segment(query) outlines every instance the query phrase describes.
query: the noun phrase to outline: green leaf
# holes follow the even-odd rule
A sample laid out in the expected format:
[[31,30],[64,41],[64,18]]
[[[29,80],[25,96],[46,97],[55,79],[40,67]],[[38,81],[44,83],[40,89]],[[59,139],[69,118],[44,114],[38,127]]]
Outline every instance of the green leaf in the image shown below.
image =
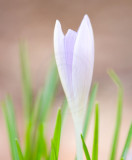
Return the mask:
[[47,146],[44,136],[44,127],[42,123],[40,125],[39,123],[38,132],[37,141],[36,145],[37,145],[34,152],[35,152],[34,156],[33,157],[34,160],[41,160],[41,159],[43,156],[46,160],[48,156],[47,150]]
[[33,123],[32,125],[32,120],[29,120],[28,125],[27,123],[26,129],[25,142],[25,154],[24,158],[25,160],[29,160],[31,157],[32,151],[31,150],[32,144],[30,144],[34,142],[31,140],[32,131],[32,127]]
[[112,70],[109,70],[108,73],[111,78],[115,84],[116,84],[118,88],[123,89],[122,84],[119,78],[116,73]]
[[28,60],[27,53],[27,49],[24,43],[21,43],[20,46],[20,55],[21,73],[22,77],[23,95],[24,105],[25,115],[28,120],[31,117],[32,113],[32,94],[31,83],[30,74]]
[[6,97],[5,101],[2,105],[2,107],[5,119],[8,132],[9,139],[11,152],[12,160],[19,160],[18,154],[15,141],[15,138],[17,138],[17,134],[16,123],[15,117],[14,108],[11,98],[9,97],[10,96]]
[[58,160],[56,156],[55,146],[52,138],[51,143],[51,151],[50,160]]
[[116,123],[115,130],[114,134],[112,147],[110,156],[110,160],[115,160],[117,150],[119,135],[121,123],[122,113],[123,97],[123,88],[119,78],[118,77],[114,71],[110,70],[108,73],[111,78],[117,86],[118,88],[118,95],[117,110]]
[[68,106],[67,108],[68,103],[67,105],[67,100],[65,99],[63,103],[61,109],[62,107],[61,111],[62,110],[61,114],[62,116],[61,115],[62,123],[63,124],[65,117]]
[[[55,64],[52,65],[54,66],[52,66],[47,79],[46,82],[44,89],[39,93],[37,97],[37,101],[36,101],[32,116],[29,121],[29,128],[27,125],[26,140],[26,155],[27,159],[31,158],[34,155],[33,152],[36,149],[34,148],[38,145],[35,143],[38,143],[37,138],[39,127],[39,125],[43,123],[46,118],[48,112],[52,103],[54,97],[58,82],[58,74],[57,69]],[[34,139],[34,140],[32,143],[31,140]],[[30,125],[31,122],[31,127]]]
[[52,65],[54,66],[52,66],[48,76],[46,82],[45,86],[41,94],[39,105],[39,111],[38,116],[40,121],[43,122],[46,118],[48,112],[54,98],[54,97],[56,90],[58,82],[58,74],[57,69],[55,64]]
[[61,129],[61,111],[59,108],[57,116],[56,124],[54,132],[54,135],[52,140],[51,155],[51,157],[54,157],[52,154],[54,154],[55,151],[56,159],[58,159],[59,149],[60,143]]
[[21,149],[20,145],[17,139],[15,140],[16,142],[16,144],[19,157],[19,160],[24,160],[24,159]]
[[121,160],[126,159],[129,148],[132,140],[132,125],[131,123],[129,130],[127,138],[125,144],[121,157]]
[[98,104],[96,104],[95,113],[95,123],[94,134],[93,147],[92,156],[92,160],[98,160],[98,143],[99,129],[99,108]]
[[82,142],[83,146],[83,149],[85,154],[86,160],[91,160],[87,147],[84,140],[83,136],[81,135]]
[[83,135],[84,139],[85,139],[88,129],[91,117],[91,115],[93,108],[96,96],[96,95],[98,88],[98,84],[94,84],[92,88],[90,96],[88,105],[85,118],[83,131]]

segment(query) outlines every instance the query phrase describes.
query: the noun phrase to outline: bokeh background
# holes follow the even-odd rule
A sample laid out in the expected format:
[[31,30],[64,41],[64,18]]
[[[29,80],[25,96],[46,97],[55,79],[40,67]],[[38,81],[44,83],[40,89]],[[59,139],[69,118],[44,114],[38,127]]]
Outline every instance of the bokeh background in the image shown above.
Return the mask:
[[[19,42],[22,40],[26,40],[28,47],[34,97],[45,81],[46,74],[53,58],[53,32],[56,19],[60,19],[64,33],[70,28],[77,30],[85,13],[89,15],[93,27],[95,38],[95,64],[93,82],[99,82],[99,89],[97,99],[100,105],[100,121],[99,144],[99,159],[104,160],[108,159],[115,124],[117,95],[117,91],[115,86],[107,74],[107,70],[111,68],[115,70],[119,76],[124,86],[124,101],[122,122],[118,148],[117,160],[118,160],[123,147],[132,118],[132,30],[132,0],[103,0],[105,1],[99,0],[43,0],[0,0],[0,100],[3,100],[6,94],[9,93],[13,96],[13,99],[16,107],[17,121],[21,143],[24,136],[23,116],[21,92],[21,80],[19,56]],[[75,141],[74,130],[70,113],[68,112],[62,133],[62,137],[59,160],[73,160],[75,153]],[[0,112],[0,160],[6,160],[10,159],[10,154],[6,129],[1,109]],[[60,84],[60,88],[56,96],[56,101],[47,121],[47,138],[49,142],[53,132],[57,110],[57,106],[61,105],[64,95]],[[94,116],[93,114],[86,142],[88,146],[90,153],[92,153],[92,147],[94,123]]]

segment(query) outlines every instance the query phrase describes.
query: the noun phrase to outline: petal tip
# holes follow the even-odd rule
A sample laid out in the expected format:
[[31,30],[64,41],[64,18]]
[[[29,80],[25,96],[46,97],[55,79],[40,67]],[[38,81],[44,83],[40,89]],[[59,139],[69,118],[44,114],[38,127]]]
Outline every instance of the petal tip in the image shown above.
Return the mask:
[[89,16],[86,14],[84,15],[84,19],[87,23],[88,25],[90,23],[91,24]]
[[61,25],[59,21],[60,20],[56,20],[55,27],[55,29],[61,29]]
[[88,15],[86,13],[84,16],[85,19],[89,19]]
[[60,33],[63,37],[64,35],[62,29],[61,24],[59,20],[56,20],[54,31],[54,38],[56,35],[60,35]]
[[59,20],[56,20],[56,25],[61,25]]

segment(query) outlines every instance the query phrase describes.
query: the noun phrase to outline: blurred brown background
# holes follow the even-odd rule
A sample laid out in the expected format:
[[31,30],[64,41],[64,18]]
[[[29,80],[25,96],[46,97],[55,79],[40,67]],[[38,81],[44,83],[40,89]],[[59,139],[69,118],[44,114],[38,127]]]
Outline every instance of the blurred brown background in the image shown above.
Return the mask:
[[[91,20],[95,37],[95,64],[93,82],[99,82],[99,89],[97,99],[100,104],[100,128],[99,151],[99,159],[104,160],[108,159],[113,132],[115,125],[117,91],[115,86],[107,74],[107,69],[111,68],[116,71],[124,85],[124,100],[123,115],[118,153],[117,156],[117,160],[119,159],[132,118],[132,30],[132,0],[121,0],[108,0],[103,1],[101,0],[51,0],[5,0],[0,0],[0,101],[5,97],[6,93],[10,93],[13,97],[17,112],[17,118],[20,137],[23,138],[22,109],[21,104],[22,100],[21,95],[21,81],[19,57],[19,44],[20,40],[26,40],[28,45],[30,65],[31,69],[33,90],[35,95],[39,89],[44,83],[45,77],[51,62],[53,56],[53,33],[55,20],[59,19],[62,25],[64,33],[70,28],[77,30],[84,15],[87,13]],[[75,153],[75,145],[74,130],[70,113],[68,112],[62,135],[62,137],[59,160],[73,160]],[[0,160],[6,160],[10,159],[10,155],[8,142],[4,119],[0,109]],[[47,120],[47,137],[49,141],[53,133],[57,108],[53,107],[53,113],[49,115],[52,117]],[[86,140],[90,153],[92,153],[93,129],[93,116],[92,119],[89,132]],[[63,92],[61,88],[57,96],[55,106],[59,106],[61,104],[63,97]]]

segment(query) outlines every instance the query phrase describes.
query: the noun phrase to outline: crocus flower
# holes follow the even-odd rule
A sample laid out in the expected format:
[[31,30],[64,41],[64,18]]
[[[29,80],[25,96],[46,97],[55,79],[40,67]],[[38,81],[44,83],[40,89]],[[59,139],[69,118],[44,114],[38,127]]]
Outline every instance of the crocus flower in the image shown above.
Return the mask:
[[77,32],[74,31],[70,29],[67,32],[65,36],[62,31],[60,22],[57,19],[56,22],[54,32],[54,45],[55,57],[59,74],[64,91],[68,101],[69,107],[71,111],[75,127],[76,134],[77,152],[77,158],[78,160],[82,160],[83,159],[82,154],[82,144],[80,135],[81,135],[83,127],[83,124],[85,113],[88,97],[91,84],[94,62],[94,40],[92,28],[90,21],[87,15],[85,15]]

